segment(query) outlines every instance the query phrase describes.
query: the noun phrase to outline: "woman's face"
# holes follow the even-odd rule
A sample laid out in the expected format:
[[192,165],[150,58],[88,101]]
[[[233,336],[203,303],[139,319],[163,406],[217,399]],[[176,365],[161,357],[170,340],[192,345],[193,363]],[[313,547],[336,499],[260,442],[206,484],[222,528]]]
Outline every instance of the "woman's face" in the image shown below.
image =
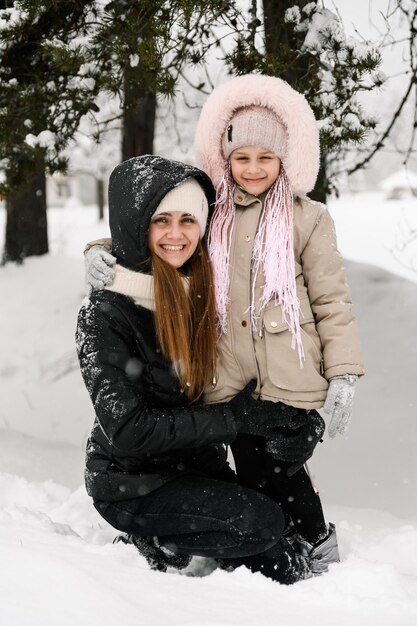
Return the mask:
[[230,156],[231,173],[234,180],[240,187],[249,193],[256,196],[266,191],[271,187],[278,177],[281,169],[281,161],[276,154],[266,149],[253,146],[246,146],[233,151]]
[[160,213],[153,217],[151,221],[149,231],[148,246],[151,251],[174,268],[180,268],[194,253],[197,247],[200,237],[200,228],[198,222],[192,215],[178,211]]

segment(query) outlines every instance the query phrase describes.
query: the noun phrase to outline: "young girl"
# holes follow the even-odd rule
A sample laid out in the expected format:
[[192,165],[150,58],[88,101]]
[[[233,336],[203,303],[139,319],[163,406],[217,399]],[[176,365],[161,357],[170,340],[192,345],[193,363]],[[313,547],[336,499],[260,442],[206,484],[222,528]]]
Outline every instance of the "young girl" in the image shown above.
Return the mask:
[[[279,438],[270,443],[253,428],[251,434],[240,434],[231,445],[239,482],[266,494],[280,504],[286,515],[287,536],[299,552],[307,557],[313,573],[326,571],[329,564],[339,560],[335,528],[325,522],[320,499],[301,461],[308,459],[320,434],[317,409],[322,407],[330,417],[329,436],[345,432],[350,419],[355,380],[364,373],[357,328],[344,275],[343,260],[337,248],[333,221],[323,205],[313,202],[304,195],[314,187],[319,165],[319,136],[314,116],[304,97],[278,78],[256,75],[248,75],[232,79],[216,88],[203,106],[196,134],[196,145],[202,167],[209,175],[217,188],[216,205],[209,232],[209,251],[214,270],[217,309],[221,334],[218,349],[219,354],[213,383],[205,389],[205,402],[216,403],[230,400],[252,380],[256,381],[255,395],[267,406],[271,401],[281,408],[284,422]],[[86,259],[88,280],[98,289],[111,279],[112,257],[97,248]],[[302,416],[311,427],[299,428]]]
[[[313,189],[319,166],[319,136],[314,116],[304,97],[279,78],[256,75],[246,75],[233,79],[215,89],[203,107],[196,132],[196,145],[202,167],[209,175],[217,189],[216,209],[210,226],[209,251],[214,270],[216,297],[221,329],[216,381],[205,395],[206,402],[219,402],[232,398],[251,378],[257,381],[256,395],[261,399],[299,408],[312,417],[321,406],[331,416],[329,436],[345,432],[349,421],[355,380],[364,373],[356,323],[344,274],[343,260],[337,248],[333,221],[323,205],[313,202],[304,195]],[[293,473],[288,467],[285,442],[280,449],[260,438],[241,435],[231,444],[240,483],[260,490],[281,504],[285,511],[298,549],[309,558],[313,572],[320,573],[339,558],[334,525],[325,523],[320,500],[304,467]]]
[[[123,540],[134,543],[153,568],[165,571],[168,566],[185,568],[193,555],[221,558],[223,563],[243,564],[281,582],[290,583],[309,573],[305,563],[281,537],[284,521],[280,507],[267,496],[237,484],[226,459],[225,444],[232,442],[238,432],[247,432],[249,420],[260,421],[258,402],[237,419],[237,409],[245,405],[245,394],[239,394],[232,401],[208,406],[198,402],[214,370],[217,332],[210,264],[202,241],[211,204],[214,200],[214,190],[208,177],[196,168],[157,157],[147,156],[130,159],[115,168],[109,180],[109,214],[113,253],[116,260],[114,282],[104,290],[93,292],[80,309],[77,328],[77,348],[82,375],[94,406],[96,417],[87,448],[85,477],[87,490],[102,518],[126,534]],[[270,402],[268,420],[273,427],[276,407]]]

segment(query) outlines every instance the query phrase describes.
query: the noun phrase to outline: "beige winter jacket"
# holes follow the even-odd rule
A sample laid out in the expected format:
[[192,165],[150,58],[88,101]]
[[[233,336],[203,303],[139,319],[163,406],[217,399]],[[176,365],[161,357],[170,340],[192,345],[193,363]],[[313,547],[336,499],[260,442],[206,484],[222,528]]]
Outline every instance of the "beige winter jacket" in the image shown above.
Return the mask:
[[[262,201],[238,188],[235,192],[236,217],[230,252],[230,298],[227,334],[222,336],[219,342],[219,353],[216,378],[207,390],[205,398],[208,403],[218,402],[230,399],[254,377],[258,382],[258,391],[262,399],[277,401],[308,409],[321,407],[325,401],[329,378],[350,373],[360,375],[364,374],[356,320],[352,313],[351,301],[344,274],[343,260],[337,249],[334,224],[325,206],[305,198],[294,200],[294,246],[297,292],[300,301],[302,316],[300,320],[305,358],[301,369],[297,350],[291,348],[291,336],[286,323],[282,321],[281,308],[272,302],[266,308],[260,321],[257,334],[250,331],[249,310],[251,291],[251,263],[252,247],[262,207]],[[260,299],[263,277],[259,276],[255,287],[256,301]]]

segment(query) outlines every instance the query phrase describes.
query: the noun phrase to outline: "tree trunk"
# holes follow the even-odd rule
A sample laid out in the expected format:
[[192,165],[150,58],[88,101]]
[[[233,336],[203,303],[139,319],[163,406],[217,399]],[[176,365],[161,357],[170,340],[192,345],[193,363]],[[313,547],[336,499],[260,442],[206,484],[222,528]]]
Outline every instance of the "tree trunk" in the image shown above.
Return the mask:
[[4,262],[11,261],[22,262],[25,257],[36,255],[42,255],[48,253],[46,197],[46,179],[43,165],[38,168],[38,172],[31,182],[23,188],[9,194],[6,199],[6,210],[7,216],[5,246],[3,258]]
[[[314,70],[315,57],[306,54],[294,55],[294,52],[300,48],[302,42],[294,32],[292,27],[285,22],[284,16],[287,9],[294,6],[294,0],[263,0],[265,28],[265,46],[267,55],[282,57],[283,51],[288,50],[288,63],[284,70],[280,73],[279,77],[286,81],[295,89],[299,89],[299,84],[307,75],[311,76],[311,81],[316,80],[318,91],[319,87],[319,78],[313,79],[317,74]],[[313,199],[325,203],[326,199],[325,189],[327,180],[324,163],[322,160],[315,188],[309,195]],[[298,0],[296,4],[301,9],[311,0]],[[306,33],[301,33],[303,39]]]
[[[289,57],[289,62],[287,68],[280,77],[293,85],[297,78],[305,75],[305,71],[308,67],[308,60],[306,55],[300,55],[297,63],[295,66],[291,61],[295,51],[299,49],[301,44],[305,37],[305,33],[295,33],[293,27],[285,21],[285,12],[296,4],[300,9],[310,3],[310,0],[298,0],[295,4],[293,0],[263,0],[263,4],[265,27],[265,47],[267,53],[276,56],[286,48],[292,53]],[[317,0],[312,1],[317,5]]]
[[317,180],[314,189],[307,195],[313,200],[325,204],[327,200],[327,195],[325,191],[328,187],[327,188],[328,183],[327,178],[325,166],[322,159],[321,161],[320,168],[318,174]]
[[156,110],[156,94],[148,93],[139,98],[141,90],[140,68],[131,68],[126,72],[125,83],[123,127],[122,152],[122,159],[124,160],[145,154],[152,154],[153,150]]
[[96,187],[97,199],[99,214],[99,220],[103,220],[104,218],[104,183],[103,179],[98,178],[97,180],[96,178]]

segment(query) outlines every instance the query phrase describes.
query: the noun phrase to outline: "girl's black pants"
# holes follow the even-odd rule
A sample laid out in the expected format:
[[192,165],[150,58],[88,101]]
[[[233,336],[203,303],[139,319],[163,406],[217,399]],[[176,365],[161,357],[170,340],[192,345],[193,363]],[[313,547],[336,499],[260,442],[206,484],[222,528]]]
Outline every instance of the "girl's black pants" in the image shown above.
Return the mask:
[[313,544],[326,534],[327,530],[320,499],[304,466],[291,477],[287,476],[287,470],[290,464],[275,460],[265,449],[266,439],[249,435],[238,435],[231,446],[235,463],[236,471],[239,484],[248,487],[266,495],[278,504],[283,512],[286,520],[286,526],[291,520],[299,534],[305,539]]

